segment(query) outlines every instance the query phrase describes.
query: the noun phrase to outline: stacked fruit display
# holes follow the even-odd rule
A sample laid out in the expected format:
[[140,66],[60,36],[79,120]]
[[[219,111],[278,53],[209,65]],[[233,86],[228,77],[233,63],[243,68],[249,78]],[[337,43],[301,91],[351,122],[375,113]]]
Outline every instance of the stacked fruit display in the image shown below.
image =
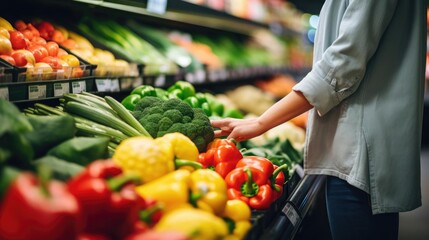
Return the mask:
[[78,78],[84,76],[84,70],[78,58],[61,48],[53,39],[58,39],[59,32],[54,29],[53,25],[45,21],[30,23],[26,23],[21,20],[16,21],[13,27],[7,20],[0,18],[0,31],[1,35],[0,40],[1,45],[0,52],[0,58],[17,67],[26,69],[26,73],[20,76],[18,81],[29,81],[47,79],[59,79]]

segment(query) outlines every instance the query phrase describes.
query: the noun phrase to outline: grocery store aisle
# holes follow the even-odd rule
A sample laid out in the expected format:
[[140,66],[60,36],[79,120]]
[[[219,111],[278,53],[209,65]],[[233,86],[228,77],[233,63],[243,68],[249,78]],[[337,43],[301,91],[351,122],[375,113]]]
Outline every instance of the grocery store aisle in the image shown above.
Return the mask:
[[422,207],[410,212],[400,214],[399,240],[425,240],[429,239],[429,174],[429,146],[424,146],[422,150],[421,170],[422,176],[421,175],[422,188]]

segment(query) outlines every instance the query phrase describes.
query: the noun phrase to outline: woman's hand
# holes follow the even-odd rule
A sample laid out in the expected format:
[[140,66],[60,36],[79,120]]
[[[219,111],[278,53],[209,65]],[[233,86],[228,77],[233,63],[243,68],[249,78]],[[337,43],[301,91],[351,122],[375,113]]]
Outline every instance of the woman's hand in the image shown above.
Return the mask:
[[257,118],[242,119],[228,118],[224,118],[226,119],[214,120],[211,121],[212,126],[219,129],[214,132],[216,137],[226,136],[229,138],[235,139],[237,141],[243,141],[257,136],[265,132],[264,128]]

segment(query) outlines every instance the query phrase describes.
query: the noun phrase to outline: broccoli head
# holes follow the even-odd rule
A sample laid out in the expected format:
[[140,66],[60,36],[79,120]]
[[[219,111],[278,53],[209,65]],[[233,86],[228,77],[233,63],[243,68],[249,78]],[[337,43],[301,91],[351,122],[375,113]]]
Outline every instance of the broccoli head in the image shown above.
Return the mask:
[[214,137],[214,132],[209,119],[201,109],[193,108],[183,101],[179,99],[175,98],[165,100],[154,97],[144,97],[137,103],[133,114],[147,131],[155,138],[160,137],[168,133],[175,132],[179,132],[189,137],[197,147],[200,152],[204,152],[206,150],[208,143],[212,141]]

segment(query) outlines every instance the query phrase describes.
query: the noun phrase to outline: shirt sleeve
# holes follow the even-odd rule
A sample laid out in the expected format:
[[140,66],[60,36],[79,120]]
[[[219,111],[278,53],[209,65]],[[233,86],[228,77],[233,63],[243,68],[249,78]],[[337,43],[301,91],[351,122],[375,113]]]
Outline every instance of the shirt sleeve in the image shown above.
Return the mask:
[[[337,37],[329,47],[324,51],[320,60],[314,63],[312,69],[298,84],[294,86],[293,90],[302,92],[311,105],[315,107],[320,116],[322,116],[354,92],[358,87],[365,74],[366,67],[367,63],[376,50],[379,42],[385,30],[391,19],[396,7],[397,0],[350,0],[339,25]],[[324,33],[320,33],[322,38]],[[334,22],[331,26],[335,26]]]

